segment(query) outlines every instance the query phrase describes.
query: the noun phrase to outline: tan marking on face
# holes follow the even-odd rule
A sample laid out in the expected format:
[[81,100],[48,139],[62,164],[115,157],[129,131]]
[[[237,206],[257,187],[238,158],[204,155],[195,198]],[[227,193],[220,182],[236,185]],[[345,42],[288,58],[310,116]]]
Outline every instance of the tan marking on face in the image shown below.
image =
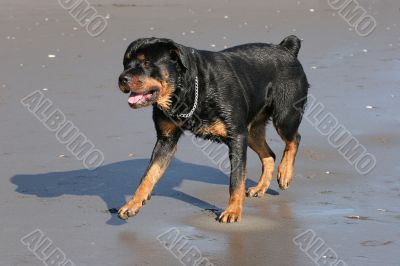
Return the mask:
[[159,81],[155,79],[151,78],[145,78],[143,83],[143,87],[147,89],[158,88],[156,89],[161,89],[162,85],[163,84]]
[[145,78],[138,76],[133,76],[129,84],[129,87],[135,92],[145,92],[153,88],[156,88],[160,90],[161,92],[162,83],[155,79],[151,78]]
[[145,59],[145,55],[143,54],[139,54],[138,56],[137,54],[137,59],[140,61],[144,61]]
[[200,127],[198,131],[198,134],[205,135],[210,135],[222,137],[227,137],[227,131],[225,126],[223,122],[219,120],[213,122],[209,125],[204,127]]
[[162,69],[161,74],[164,80],[168,80],[169,76],[169,74],[168,70],[163,70]]
[[160,94],[156,102],[159,107],[165,111],[167,111],[171,108],[172,100],[172,95],[175,89],[173,85],[169,84],[169,82],[167,81],[163,81],[161,84],[160,90]]
[[143,83],[143,78],[142,80],[140,76],[134,75],[136,76],[133,76],[128,85],[132,88],[134,88],[134,89],[138,87],[141,88]]
[[168,111],[170,108],[172,101],[172,95],[174,90],[174,86],[170,84],[168,80],[169,76],[166,71],[162,73],[163,77],[163,82],[149,77],[142,77],[137,75],[133,76],[129,84],[132,91],[137,92],[145,92],[150,89],[155,88],[159,89],[159,95],[156,100],[157,105],[163,110]]

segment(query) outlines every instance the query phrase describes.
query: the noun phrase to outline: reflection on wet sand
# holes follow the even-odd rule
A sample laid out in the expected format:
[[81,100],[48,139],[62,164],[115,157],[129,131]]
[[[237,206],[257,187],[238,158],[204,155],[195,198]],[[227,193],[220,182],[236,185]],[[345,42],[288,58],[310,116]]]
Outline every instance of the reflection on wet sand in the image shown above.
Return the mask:
[[[204,252],[208,254],[213,258],[218,258],[217,261],[212,260],[213,263],[223,262],[224,265],[257,265],[264,260],[266,265],[270,261],[280,261],[280,265],[297,265],[298,258],[297,254],[301,251],[291,242],[295,235],[294,229],[299,227],[297,221],[293,215],[290,204],[286,202],[277,202],[271,203],[269,198],[264,198],[260,199],[247,199],[245,206],[245,214],[241,223],[224,225],[212,220],[207,216],[200,214],[184,219],[184,223],[189,226],[199,234],[203,234],[215,239],[202,247]],[[254,205],[255,202],[257,206],[249,207],[249,205]]]

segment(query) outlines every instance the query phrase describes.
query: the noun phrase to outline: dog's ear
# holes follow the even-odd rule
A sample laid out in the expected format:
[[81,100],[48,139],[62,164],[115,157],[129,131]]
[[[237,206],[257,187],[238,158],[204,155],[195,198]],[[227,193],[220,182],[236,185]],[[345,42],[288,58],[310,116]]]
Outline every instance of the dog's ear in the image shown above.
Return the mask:
[[175,43],[171,44],[173,45],[172,49],[170,49],[170,55],[172,59],[178,61],[182,67],[186,70],[190,69],[189,68],[189,56],[187,52],[187,48],[186,48],[181,45]]
[[189,59],[188,48],[187,48],[182,45],[176,43],[170,39],[162,38],[152,38],[148,40],[148,45],[154,44],[158,44],[165,45],[168,49],[170,53],[171,58],[179,63],[183,68],[188,69],[189,69]]
[[176,43],[170,39],[162,38],[156,38],[152,37],[150,38],[144,38],[138,39],[130,44],[127,49],[124,56],[124,65],[130,60],[132,56],[138,49],[154,45],[165,45],[169,51],[172,59],[180,63],[181,66],[186,69],[189,69],[189,56],[188,49],[182,45]]

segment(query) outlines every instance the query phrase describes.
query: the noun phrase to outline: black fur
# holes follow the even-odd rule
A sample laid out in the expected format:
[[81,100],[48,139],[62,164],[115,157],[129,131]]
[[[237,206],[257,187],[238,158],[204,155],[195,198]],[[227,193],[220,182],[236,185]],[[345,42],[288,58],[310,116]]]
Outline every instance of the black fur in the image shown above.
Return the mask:
[[[231,172],[230,192],[235,191],[244,178],[245,174],[247,142],[250,127],[256,123],[264,126],[270,118],[283,140],[300,142],[300,136],[297,132],[300,124],[309,86],[305,73],[297,57],[301,44],[300,40],[295,36],[288,36],[279,45],[260,43],[244,44],[217,52],[199,50],[178,44],[169,39],[149,38],[140,39],[134,42],[128,47],[124,59],[125,70],[120,77],[130,76],[134,74],[135,63],[131,56],[140,51],[144,51],[148,59],[153,62],[153,67],[146,75],[156,79],[160,79],[160,71],[167,70],[169,74],[169,82],[173,83],[175,89],[170,110],[161,110],[157,104],[153,103],[153,117],[159,141],[152,155],[163,157],[163,151],[172,149],[163,146],[159,143],[168,143],[169,147],[178,141],[181,131],[176,132],[166,141],[160,126],[160,121],[172,121],[178,125],[181,130],[189,130],[198,136],[227,144],[230,151],[232,174]],[[216,121],[222,121],[227,131],[226,136],[199,133],[198,129],[211,124]],[[195,96],[195,80],[197,76],[199,83],[199,92],[198,105],[191,118],[180,118],[178,114],[187,113],[193,107]],[[122,91],[127,92],[131,90],[122,84],[120,79],[120,86]]]

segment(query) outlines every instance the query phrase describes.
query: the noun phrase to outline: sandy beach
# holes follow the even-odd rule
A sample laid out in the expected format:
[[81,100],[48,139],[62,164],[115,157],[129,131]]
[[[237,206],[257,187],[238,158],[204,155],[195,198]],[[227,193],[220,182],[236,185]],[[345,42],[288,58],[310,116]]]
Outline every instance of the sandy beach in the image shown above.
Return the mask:
[[[400,167],[399,163],[400,135],[400,2],[366,0],[357,2],[376,22],[376,28],[366,36],[362,36],[326,0],[276,1],[249,0],[199,1],[173,0],[162,1],[88,0],[105,26],[101,33],[82,25],[61,5],[69,1],[43,0],[1,0],[0,5],[0,216],[0,265],[121,265],[381,265],[390,266],[399,265],[400,231]],[[132,110],[117,85],[118,76],[122,70],[122,57],[129,42],[141,37],[166,37],[195,48],[216,51],[236,45],[251,42],[277,43],[292,33],[303,40],[299,56],[311,85],[309,92],[325,113],[334,117],[338,125],[342,125],[376,162],[367,173],[360,172],[360,165],[351,162],[318,126],[320,122],[306,115],[301,125],[302,142],[296,161],[296,176],[288,190],[280,191],[275,177],[265,197],[245,199],[243,222],[235,224],[220,224],[215,219],[217,213],[225,208],[228,197],[229,175],[189,134],[180,140],[173,162],[155,189],[151,200],[143,207],[138,215],[126,221],[119,219],[114,211],[124,204],[134,191],[147,166],[156,137],[150,108]],[[21,100],[36,91],[50,101],[104,156],[102,164],[94,170],[87,169],[83,159],[76,158],[45,123],[45,118],[39,119]],[[262,170],[257,155],[248,149],[247,186],[255,185]],[[270,125],[267,129],[267,141],[280,159],[285,145]],[[196,261],[190,260],[189,251],[196,255]],[[225,148],[212,143],[211,149]]]

